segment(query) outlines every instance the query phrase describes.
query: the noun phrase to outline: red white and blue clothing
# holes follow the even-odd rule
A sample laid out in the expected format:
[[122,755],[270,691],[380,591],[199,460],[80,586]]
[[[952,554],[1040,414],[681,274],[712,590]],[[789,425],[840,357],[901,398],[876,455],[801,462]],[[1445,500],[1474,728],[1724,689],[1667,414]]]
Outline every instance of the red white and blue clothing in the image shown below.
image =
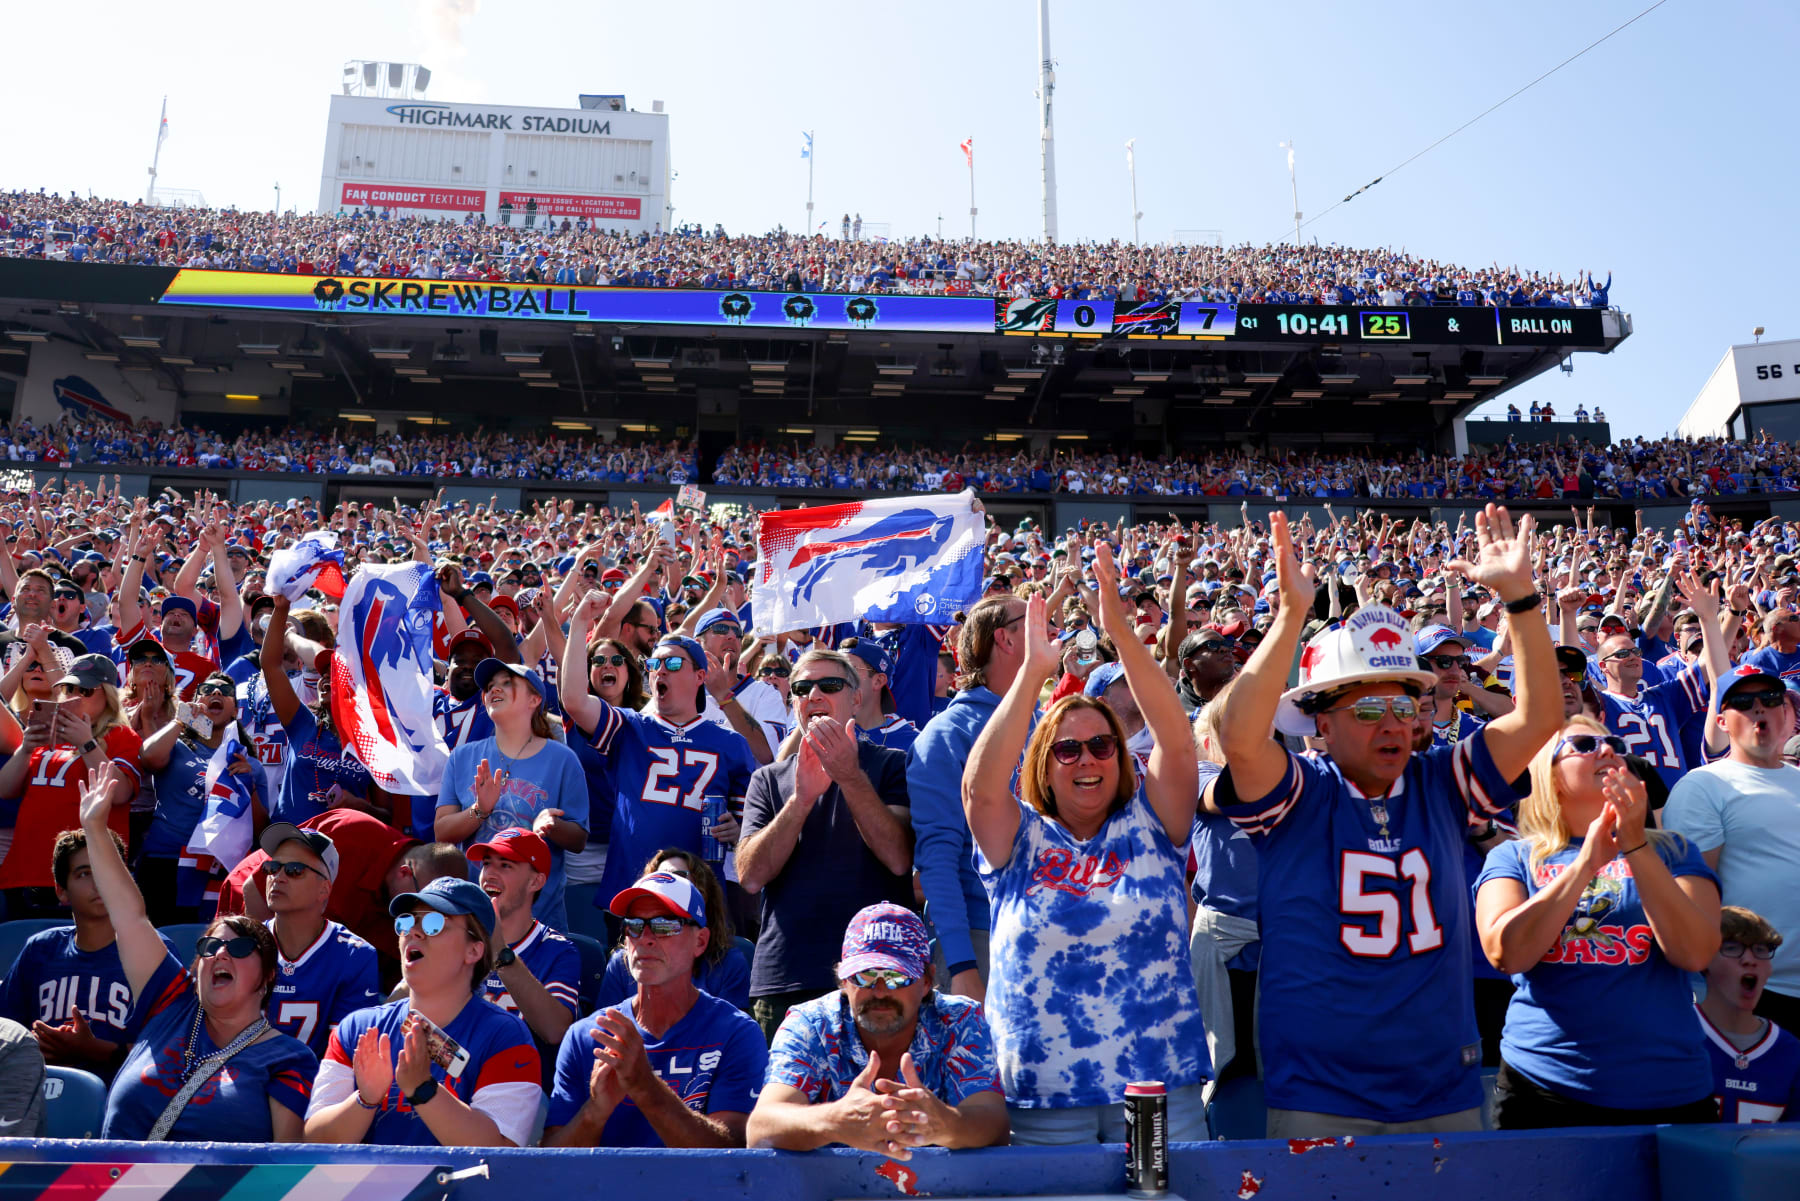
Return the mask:
[[1800,1039],[1774,1023],[1763,1019],[1763,1032],[1746,1046],[1741,1046],[1709,1020],[1697,1005],[1695,1012],[1701,1028],[1713,1074],[1713,1095],[1720,1105],[1722,1122],[1729,1124],[1769,1123],[1800,1120]]
[[[846,995],[840,990],[789,1009],[770,1048],[764,1082],[787,1085],[804,1094],[810,1103],[833,1102],[847,1094],[853,1080],[868,1066],[868,1052],[861,1040]],[[926,994],[919,1007],[914,1034],[908,1049],[923,1085],[940,1100],[955,1107],[976,1094],[1002,1091],[994,1039],[979,1001],[934,990]]]
[[1172,841],[1142,789],[1089,840],[1078,840],[1067,828],[1017,801],[1020,821],[1007,859],[996,868],[976,845],[975,866],[991,900],[991,951],[987,1013],[1008,1105],[1026,1109],[1059,1109],[1120,1104],[1126,1083],[1161,1079],[1170,1091],[1204,1081],[1210,1075],[1206,1038],[1190,964],[1185,894],[1186,829],[1180,846]]
[[[459,1075],[453,1078],[435,1061],[430,1070],[440,1086],[494,1121],[503,1137],[522,1147],[530,1141],[542,1094],[539,1053],[524,1021],[479,997],[473,997],[443,1030],[470,1055]],[[352,1056],[363,1033],[371,1028],[388,1037],[396,1064],[404,1044],[403,1024],[411,1012],[409,998],[358,1011],[343,1019],[332,1033],[314,1085],[310,1114],[349,1098],[355,1086]],[[363,1142],[378,1145],[439,1146],[430,1129],[405,1100],[395,1082],[381,1102]]]
[[1672,789],[1686,771],[1703,764],[1689,760],[1682,747],[1681,727],[1696,715],[1705,713],[1712,688],[1703,665],[1695,664],[1679,672],[1673,679],[1644,688],[1636,698],[1628,698],[1609,691],[1598,691],[1603,720],[1610,731],[1626,740],[1628,753],[1642,756],[1656,766],[1666,785]]
[[662,848],[674,846],[696,854],[701,850],[701,820],[709,799],[722,799],[733,816],[741,817],[749,780],[757,766],[743,737],[700,716],[679,727],[649,712],[636,712],[597,700],[600,713],[590,740],[593,747],[612,762],[615,791],[608,860],[594,902],[600,908],[636,880],[641,865]]
[[[170,952],[136,999],[132,1019],[142,1030],[109,1091],[101,1138],[137,1141],[145,1139],[170,1100],[182,1089],[186,1079],[185,1058],[193,1037],[193,1064],[222,1049],[212,1041],[203,1019],[195,1026],[199,1005],[195,984],[181,961]],[[301,1041],[277,1032],[242,1048],[193,1095],[167,1136],[174,1141],[269,1142],[274,1138],[271,1100],[298,1115],[305,1114],[319,1060]]]
[[[1673,1108],[1710,1096],[1714,1083],[1699,1026],[1687,1020],[1693,1004],[1689,975],[1664,957],[1643,907],[1628,856],[1620,856],[1607,863],[1585,890],[1556,942],[1536,965],[1513,977],[1516,988],[1509,1006],[1500,1049],[1506,1065],[1539,1086],[1569,1099],[1614,1110]],[[1517,880],[1529,899],[1569,868],[1581,850],[1582,839],[1573,839],[1567,847],[1534,863],[1530,841],[1509,841],[1492,850],[1474,892],[1493,879]],[[1672,844],[1650,843],[1675,877],[1694,876],[1718,883],[1692,843],[1678,837]]]
[[[580,1016],[580,951],[573,942],[540,921],[535,921],[524,939],[510,945],[515,955],[556,1000],[568,1008],[572,1016]],[[497,971],[489,975],[482,988],[482,995],[489,1001],[507,1012],[518,1013],[518,1008]]]
[[384,995],[380,988],[378,954],[373,946],[336,922],[328,920],[318,939],[292,961],[278,951],[278,969],[267,1007],[270,1023],[306,1044],[317,1055],[324,1055],[332,1029],[348,1014],[379,1003]]
[[919,728],[910,721],[896,713],[886,714],[882,724],[874,728],[859,730],[861,736],[879,746],[902,752],[908,751],[919,736]]
[[[688,1109],[701,1113],[750,1113],[763,1083],[768,1050],[758,1024],[735,1006],[701,991],[687,1014],[659,1038],[638,1025],[651,1071],[678,1096]],[[566,1031],[557,1055],[555,1082],[545,1123],[546,1129],[569,1124],[589,1098],[598,1020],[598,1013],[573,1024]],[[603,1128],[598,1145],[608,1147],[660,1147],[665,1145],[634,1101],[628,1095],[620,1100]],[[636,1024],[634,997],[608,1008],[626,1015]]]
[[1401,778],[1383,797],[1367,798],[1327,756],[1290,756],[1282,780],[1265,796],[1241,800],[1231,793],[1229,767],[1217,787],[1222,810],[1257,843],[1261,934],[1259,1032],[1269,1107],[1392,1122],[1420,1121],[1480,1106],[1480,1041],[1474,1013],[1472,917],[1462,865],[1466,835],[1504,813],[1514,795],[1479,735],[1412,756]]

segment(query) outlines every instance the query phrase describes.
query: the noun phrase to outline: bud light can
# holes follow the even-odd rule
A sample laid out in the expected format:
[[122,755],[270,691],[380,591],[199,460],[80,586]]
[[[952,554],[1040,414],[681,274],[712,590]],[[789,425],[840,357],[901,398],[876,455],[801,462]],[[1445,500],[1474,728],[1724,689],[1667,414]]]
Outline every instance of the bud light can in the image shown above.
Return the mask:
[[726,848],[712,835],[712,827],[727,816],[727,799],[722,795],[715,794],[706,796],[702,810],[701,857],[716,871],[722,867]]
[[1135,1198],[1161,1198],[1167,1195],[1169,1187],[1167,1089],[1162,1081],[1129,1082],[1124,1093],[1124,1111],[1126,1134],[1126,1195]]

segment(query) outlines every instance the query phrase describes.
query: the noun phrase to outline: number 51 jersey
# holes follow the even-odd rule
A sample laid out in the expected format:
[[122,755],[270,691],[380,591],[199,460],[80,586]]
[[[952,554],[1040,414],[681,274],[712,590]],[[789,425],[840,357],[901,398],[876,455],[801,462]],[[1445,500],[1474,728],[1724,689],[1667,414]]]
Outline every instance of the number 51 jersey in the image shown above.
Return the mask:
[[1268,1106],[1393,1122],[1416,1121],[1480,1106],[1480,1043],[1473,1010],[1471,904],[1462,859],[1467,833],[1503,813],[1516,794],[1492,762],[1482,731],[1468,737],[1412,756],[1402,777],[1384,797],[1368,798],[1325,756],[1290,757],[1285,778],[1268,796],[1243,802],[1221,790],[1222,810],[1257,843],[1262,945],[1259,1019]]

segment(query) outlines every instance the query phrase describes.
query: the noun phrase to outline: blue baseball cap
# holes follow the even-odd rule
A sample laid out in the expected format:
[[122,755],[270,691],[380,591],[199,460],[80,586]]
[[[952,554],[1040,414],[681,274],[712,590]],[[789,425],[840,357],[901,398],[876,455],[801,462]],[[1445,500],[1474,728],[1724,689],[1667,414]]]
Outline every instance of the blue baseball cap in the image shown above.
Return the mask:
[[476,917],[491,937],[496,929],[496,916],[491,900],[478,884],[466,879],[451,877],[440,877],[431,881],[418,891],[398,895],[389,903],[390,916],[398,916],[411,911],[414,906],[421,904],[446,915],[464,914]]
[[1083,689],[1084,695],[1090,698],[1101,699],[1108,688],[1124,679],[1124,670],[1118,662],[1107,662],[1098,666],[1089,674]]
[[1430,654],[1446,642],[1456,642],[1467,649],[1471,642],[1467,637],[1444,625],[1432,625],[1419,630],[1415,636],[1415,648],[1418,655]]
[[857,640],[855,645],[843,648],[845,653],[856,657],[864,662],[873,672],[892,676],[892,657],[886,649],[874,640],[864,638]]
[[891,970],[914,979],[922,978],[931,964],[930,941],[924,921],[914,912],[891,902],[881,902],[862,909],[853,916],[845,932],[837,972],[840,979],[846,979],[862,971],[873,969]]
[[474,671],[475,680],[478,691],[485,692],[494,675],[503,671],[508,672],[527,683],[541,698],[545,693],[543,681],[536,671],[519,664],[506,663],[496,658],[489,657],[478,663]]
[[643,877],[630,887],[617,893],[609,905],[609,911],[616,916],[625,916],[630,905],[639,898],[649,898],[657,902],[673,916],[687,918],[702,926],[706,925],[706,913],[702,894],[687,878],[659,870]]
[[159,612],[161,616],[165,616],[172,611],[179,611],[184,612],[197,621],[198,617],[198,609],[194,601],[184,596],[176,595],[169,595],[162,601]]
[[491,589],[494,585],[493,576],[487,571],[478,571],[469,574],[466,578],[467,585],[470,589],[485,586]]
[[[697,640],[681,635],[669,634],[661,637],[655,646],[659,649],[666,646],[674,648],[685,654],[701,671],[705,671],[708,661],[707,655]],[[656,657],[657,650],[653,649],[650,657]]]
[[737,628],[741,634],[743,624],[735,611],[724,607],[717,607],[707,612],[700,617],[696,625],[696,635],[703,637],[715,627],[727,624]]
[[1785,690],[1787,686],[1781,678],[1754,665],[1746,663],[1738,666],[1719,680],[1719,698],[1721,705],[1732,692],[1741,687],[1750,684],[1764,682]]

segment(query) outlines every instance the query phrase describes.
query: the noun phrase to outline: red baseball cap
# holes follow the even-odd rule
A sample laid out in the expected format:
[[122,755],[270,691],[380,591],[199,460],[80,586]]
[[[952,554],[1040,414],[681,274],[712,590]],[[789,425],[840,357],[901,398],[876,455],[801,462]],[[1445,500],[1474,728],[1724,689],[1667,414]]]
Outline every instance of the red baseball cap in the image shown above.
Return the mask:
[[548,875],[553,867],[549,846],[542,837],[527,828],[514,826],[501,830],[488,841],[471,845],[465,855],[471,862],[480,863],[483,853],[490,853],[507,860],[529,864],[534,870]]
[[476,645],[484,651],[484,656],[492,657],[493,651],[492,645],[480,630],[472,626],[465,628],[449,640],[446,651],[446,655],[453,655],[460,646],[467,644]]

